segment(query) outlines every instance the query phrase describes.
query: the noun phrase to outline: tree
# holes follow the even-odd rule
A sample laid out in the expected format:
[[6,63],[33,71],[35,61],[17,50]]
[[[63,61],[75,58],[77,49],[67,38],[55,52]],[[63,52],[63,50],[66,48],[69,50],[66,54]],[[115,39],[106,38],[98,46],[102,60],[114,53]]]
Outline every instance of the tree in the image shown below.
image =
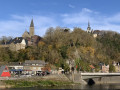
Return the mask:
[[115,72],[115,68],[111,63],[109,67],[109,72]]

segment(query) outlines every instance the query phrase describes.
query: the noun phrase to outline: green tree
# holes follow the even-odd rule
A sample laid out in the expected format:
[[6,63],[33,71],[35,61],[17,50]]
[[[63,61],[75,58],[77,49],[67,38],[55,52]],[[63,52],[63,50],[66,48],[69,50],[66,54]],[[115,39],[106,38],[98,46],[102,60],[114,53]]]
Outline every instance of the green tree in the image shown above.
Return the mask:
[[111,63],[109,67],[109,72],[115,72],[115,68]]

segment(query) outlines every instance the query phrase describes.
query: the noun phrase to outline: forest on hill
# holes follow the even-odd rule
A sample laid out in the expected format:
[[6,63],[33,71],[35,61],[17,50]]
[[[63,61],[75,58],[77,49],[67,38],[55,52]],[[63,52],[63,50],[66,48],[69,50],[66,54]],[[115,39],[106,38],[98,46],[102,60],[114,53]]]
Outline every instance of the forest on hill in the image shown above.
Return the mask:
[[49,63],[58,67],[62,67],[67,70],[69,67],[67,63],[65,62],[68,60],[74,60],[76,63],[76,65],[80,66],[81,71],[82,70],[89,71],[90,69],[89,64],[93,65],[97,68],[99,68],[99,63],[103,63],[111,65],[113,61],[117,61],[116,62],[120,61],[120,34],[115,32],[110,31],[106,31],[105,33],[94,38],[93,35],[88,33],[80,28],[74,28],[72,32],[70,29],[65,29],[58,27],[54,28],[50,27],[47,31],[43,38],[43,40],[39,42],[37,46],[25,47],[27,48],[22,50],[16,51],[11,51],[8,49],[0,47],[0,62],[7,62],[5,63],[12,62],[23,62],[26,60],[43,60]]

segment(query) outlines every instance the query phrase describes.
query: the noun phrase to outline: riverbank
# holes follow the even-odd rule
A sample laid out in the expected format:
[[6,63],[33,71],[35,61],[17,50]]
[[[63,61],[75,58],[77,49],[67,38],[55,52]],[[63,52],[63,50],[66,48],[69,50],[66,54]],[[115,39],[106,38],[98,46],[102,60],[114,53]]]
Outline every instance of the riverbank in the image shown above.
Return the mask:
[[43,86],[41,87],[46,86],[61,86],[73,84],[69,82],[58,81],[48,80],[43,81],[45,80],[37,81],[32,81],[18,80],[8,80],[3,82],[5,83],[5,84],[15,88],[22,87],[36,87]]
[[47,87],[57,86],[61,86],[72,85],[73,83],[64,75],[47,75],[49,76],[38,77],[34,77],[24,78],[13,80],[2,80],[0,81],[1,85],[0,83],[0,88],[12,88],[27,87],[37,87],[41,86],[44,87],[49,86]]
[[[89,79],[85,80],[81,80],[81,82],[76,74],[74,80],[77,81],[78,79],[79,83],[75,83],[75,81],[73,84],[72,80],[69,80],[67,76],[66,78],[66,75],[62,74],[53,74],[55,75],[51,74],[53,75],[43,76],[35,76],[29,77],[15,78],[11,77],[13,78],[8,78],[4,79],[6,78],[1,79],[0,84],[0,88],[12,88],[27,87],[40,87],[38,86],[43,87],[51,87],[55,86],[53,87],[58,86],[56,87],[63,86],[73,86],[78,84],[78,85],[82,84],[80,85],[84,85],[84,83],[88,84],[86,83],[90,80]],[[109,77],[106,77],[92,78],[94,81],[96,85],[101,84],[113,84],[120,83],[120,76],[112,77],[113,76]]]

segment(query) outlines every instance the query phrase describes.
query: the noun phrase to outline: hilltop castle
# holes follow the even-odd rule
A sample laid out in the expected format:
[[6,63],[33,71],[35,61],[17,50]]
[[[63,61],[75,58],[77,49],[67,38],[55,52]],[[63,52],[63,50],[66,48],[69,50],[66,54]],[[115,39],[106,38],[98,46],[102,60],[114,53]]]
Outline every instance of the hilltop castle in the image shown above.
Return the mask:
[[34,34],[35,30],[34,29],[34,25],[33,20],[32,18],[31,23],[29,28],[29,32],[25,31],[22,36],[23,37],[17,37],[8,41],[9,42],[6,42],[1,45],[0,46],[3,47],[9,48],[9,49],[13,51],[17,51],[23,49],[24,49],[28,46],[35,46],[39,43],[38,42],[42,40],[43,39],[39,36]]

